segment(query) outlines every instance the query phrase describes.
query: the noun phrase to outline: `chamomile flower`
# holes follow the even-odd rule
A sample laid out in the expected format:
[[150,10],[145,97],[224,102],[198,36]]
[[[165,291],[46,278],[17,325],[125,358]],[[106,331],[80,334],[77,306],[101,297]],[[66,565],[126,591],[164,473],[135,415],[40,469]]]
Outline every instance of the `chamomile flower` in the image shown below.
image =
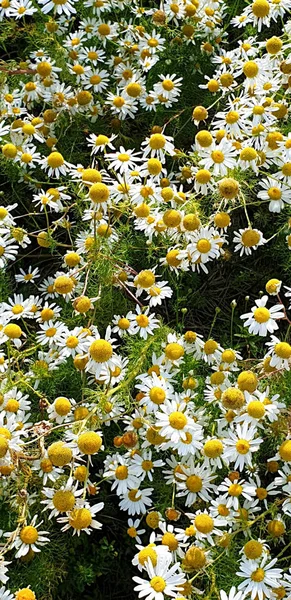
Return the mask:
[[256,250],[258,247],[263,245],[266,241],[263,236],[262,232],[256,229],[247,228],[245,229],[239,229],[239,232],[234,232],[234,236],[233,241],[236,244],[235,249],[236,252],[239,251],[241,257],[243,254],[250,255],[252,254],[252,250]]
[[228,430],[228,436],[223,439],[225,448],[224,453],[225,458],[231,463],[234,463],[234,469],[238,468],[241,472],[246,465],[252,466],[252,461],[253,459],[252,454],[258,451],[264,439],[257,437],[256,427],[252,424],[245,423],[242,425],[237,425],[234,431]]
[[146,598],[146,600],[163,600],[167,596],[176,596],[179,591],[182,591],[182,587],[186,580],[184,574],[180,571],[180,567],[179,563],[176,563],[171,567],[161,561],[154,567],[150,559],[145,566],[150,581],[134,576],[133,579],[137,584],[134,589],[138,593],[139,597]]
[[62,524],[64,523],[64,526],[62,527],[62,531],[72,530],[73,535],[79,535],[84,531],[87,535],[91,534],[92,530],[96,529],[98,530],[102,528],[102,524],[95,519],[96,514],[101,511],[104,507],[104,503],[102,502],[92,505],[85,501],[79,501],[76,505],[66,516],[57,518],[57,521]]
[[31,265],[30,265],[26,271],[21,268],[19,269],[20,271],[21,272],[15,275],[15,279],[17,283],[34,283],[36,279],[40,277],[40,273],[38,267],[37,267],[33,269]]
[[137,514],[145,514],[148,508],[152,505],[152,501],[151,497],[153,490],[153,488],[140,489],[139,487],[128,490],[123,496],[122,495],[119,504],[120,509],[128,512],[128,514],[132,516]]
[[252,600],[253,600],[257,597],[261,600],[265,597],[269,598],[273,596],[273,591],[280,587],[282,575],[282,569],[278,568],[273,568],[277,561],[276,557],[269,562],[268,561],[269,557],[266,554],[259,563],[254,560],[244,560],[240,565],[240,569],[237,573],[238,576],[245,579],[239,584],[238,589],[243,591],[244,594],[250,594]]
[[[13,546],[16,550],[15,558],[20,558],[26,555],[31,550],[36,553],[41,552],[41,547],[51,540],[47,537],[48,531],[39,531],[38,529],[42,523],[42,521],[36,525],[37,516],[34,516],[32,520],[29,525],[24,525],[20,530],[13,544]],[[6,537],[9,537],[11,534],[7,532]]]
[[285,314],[282,310],[282,305],[278,304],[273,306],[269,309],[265,308],[268,301],[268,296],[266,295],[255,301],[256,306],[251,309],[251,312],[241,315],[241,319],[245,320],[244,326],[248,328],[250,333],[262,336],[266,336],[268,332],[272,333],[279,328],[276,320],[285,318]]
[[138,529],[141,521],[140,519],[135,519],[134,522],[132,518],[128,519],[128,525],[127,534],[128,534],[130,538],[134,539],[139,544],[141,544],[141,540],[140,536],[144,534],[147,531],[144,529]]

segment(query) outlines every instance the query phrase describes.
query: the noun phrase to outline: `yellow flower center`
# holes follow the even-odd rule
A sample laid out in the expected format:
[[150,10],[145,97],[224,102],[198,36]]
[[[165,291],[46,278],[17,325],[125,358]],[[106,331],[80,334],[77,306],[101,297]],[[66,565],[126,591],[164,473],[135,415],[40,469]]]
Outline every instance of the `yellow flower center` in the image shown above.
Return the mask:
[[261,323],[259,324],[265,323],[270,319],[271,315],[270,311],[266,308],[264,307],[260,307],[254,310],[254,318],[256,322]]
[[166,587],[166,583],[164,579],[162,577],[156,576],[152,578],[150,582],[151,587],[153,588],[155,592],[159,592],[159,593],[163,592]]
[[186,426],[187,422],[187,418],[184,413],[183,413],[179,411],[175,411],[169,415],[169,422],[172,427],[177,430],[181,430]]
[[67,512],[72,510],[75,504],[75,497],[73,493],[69,490],[60,490],[56,491],[52,499],[53,504],[56,509],[60,512]]
[[149,322],[149,318],[145,315],[137,315],[135,318],[136,321],[140,328],[146,328],[148,326]]
[[159,405],[163,403],[166,397],[166,394],[164,390],[163,389],[156,386],[150,389],[149,396],[151,400],[154,404]]
[[212,458],[216,458],[220,456],[222,454],[223,450],[223,446],[222,442],[218,439],[214,440],[211,440],[207,441],[204,445],[204,452],[207,457]]
[[239,484],[231,484],[228,489],[228,494],[233,497],[239,497],[241,494],[243,490],[242,486]]
[[264,580],[265,574],[263,569],[261,568],[257,568],[251,575],[251,580],[255,582],[261,582]]
[[238,453],[244,455],[248,453],[250,448],[250,445],[248,441],[243,439],[239,439],[236,443],[236,449]]
[[265,408],[263,403],[259,401],[251,401],[248,405],[247,410],[248,414],[252,417],[258,419],[262,418],[264,416],[265,412]]
[[222,151],[218,150],[213,150],[211,154],[211,157],[214,163],[219,164],[223,163],[224,159],[224,154]]
[[92,516],[90,510],[86,508],[81,508],[77,509],[74,509],[70,514],[69,523],[74,529],[79,530],[85,529],[91,525],[92,520]]
[[280,342],[275,345],[274,350],[278,357],[285,359],[289,359],[291,355],[291,346],[286,342]]
[[100,339],[95,341],[90,345],[89,350],[90,355],[93,359],[96,362],[100,363],[107,362],[111,357],[113,353],[113,349],[111,344],[107,341],[103,339]]
[[204,514],[200,514],[195,517],[194,524],[197,530],[202,533],[206,534],[210,533],[213,529],[214,525],[213,518],[208,515]]
[[20,532],[20,538],[23,543],[28,545],[33,544],[37,541],[38,537],[38,532],[36,528],[32,526],[25,526]]
[[189,491],[193,493],[197,493],[200,491],[201,491],[203,483],[201,478],[199,476],[195,475],[190,475],[186,480],[186,486]]

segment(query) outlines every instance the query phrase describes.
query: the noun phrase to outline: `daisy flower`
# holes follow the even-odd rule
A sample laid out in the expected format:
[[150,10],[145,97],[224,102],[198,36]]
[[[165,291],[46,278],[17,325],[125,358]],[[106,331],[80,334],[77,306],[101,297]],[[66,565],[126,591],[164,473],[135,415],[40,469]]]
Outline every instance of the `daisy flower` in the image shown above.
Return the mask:
[[63,396],[61,396],[56,398],[54,402],[48,407],[47,411],[50,418],[56,421],[56,423],[60,424],[67,420],[67,418],[70,414],[72,407],[75,403],[74,399],[69,399]]
[[60,178],[62,176],[66,176],[67,172],[73,166],[65,160],[61,153],[57,151],[53,151],[46,157],[40,160],[39,163],[40,167],[45,171],[47,171],[48,177]]
[[20,269],[20,273],[15,275],[15,279],[17,283],[34,283],[36,278],[40,277],[39,271],[38,267],[37,267],[33,269],[31,264],[25,272],[21,267]]
[[240,318],[245,321],[244,327],[248,327],[249,333],[257,335],[266,336],[268,332],[271,333],[278,329],[277,319],[281,319],[285,318],[285,314],[282,310],[282,304],[273,305],[270,309],[265,308],[268,301],[268,296],[266,295],[255,301],[256,306],[251,309],[251,312],[243,314]]
[[79,536],[83,531],[89,535],[94,529],[98,530],[102,528],[102,524],[94,518],[97,513],[101,511],[105,507],[103,502],[96,504],[92,506],[88,502],[84,501],[80,501],[80,503],[76,503],[76,506],[68,513],[64,517],[60,517],[56,520],[60,523],[64,524],[61,530],[64,531],[71,529],[73,530],[73,535],[77,534]]
[[88,145],[88,146],[92,148],[91,153],[95,154],[99,152],[103,152],[106,148],[109,148],[113,150],[115,149],[113,144],[112,143],[113,141],[117,136],[113,134],[109,137],[103,134],[99,134],[97,135],[92,133],[87,139]]
[[240,569],[237,573],[238,576],[245,579],[239,584],[238,589],[243,591],[244,595],[250,595],[252,600],[259,599],[257,600],[262,600],[265,598],[272,598],[275,590],[281,586],[282,573],[282,569],[278,568],[273,568],[277,561],[276,557],[269,562],[268,563],[269,556],[265,555],[260,563],[259,563],[254,560],[244,560],[240,565]]
[[61,15],[63,14],[70,18],[72,14],[76,14],[76,10],[74,7],[76,0],[67,0],[61,2],[61,3],[56,0],[38,0],[38,3],[44,8],[40,8],[45,15],[52,11],[57,15]]
[[50,347],[62,343],[62,338],[67,330],[66,326],[60,321],[49,321],[40,324],[40,331],[36,334],[37,342],[43,345],[49,344]]
[[145,406],[148,414],[156,413],[161,405],[164,404],[165,400],[174,398],[174,389],[170,382],[163,378],[160,374],[158,376],[153,369],[150,375],[138,375],[136,379],[142,381],[136,387],[142,394],[143,396],[140,402],[140,406]]
[[144,534],[147,531],[144,529],[138,529],[139,526],[141,521],[140,519],[135,519],[134,522],[132,518],[128,519],[128,525],[127,534],[139,544],[141,544],[141,541],[140,536]]
[[153,451],[149,450],[140,455],[135,453],[132,463],[132,471],[141,482],[147,477],[151,481],[153,481],[153,477],[154,469],[162,467],[165,463],[160,459],[152,460],[152,452]]
[[240,251],[240,256],[243,256],[243,254],[250,255],[252,254],[252,250],[256,250],[259,246],[263,245],[266,241],[263,236],[262,232],[256,229],[247,228],[245,229],[241,229],[240,228],[238,232],[234,232],[234,236],[233,241],[236,245],[235,248],[235,252]]
[[264,439],[256,437],[257,430],[255,426],[245,423],[242,425],[237,425],[234,431],[228,430],[228,437],[225,437],[223,441],[225,448],[223,456],[231,463],[235,463],[233,468],[242,471],[246,465],[252,466],[252,453],[257,452]]
[[154,133],[142,143],[142,148],[145,158],[149,156],[152,158],[157,157],[163,164],[165,161],[165,155],[167,152],[170,156],[174,156],[174,149],[173,138],[169,136],[166,136],[162,133]]
[[271,177],[266,178],[268,179],[264,179],[260,182],[260,186],[264,189],[256,195],[263,200],[270,200],[269,207],[270,212],[274,212],[279,213],[284,207],[284,203],[291,204],[291,191],[289,187],[279,182]]
[[271,358],[270,362],[270,366],[276,369],[281,370],[281,369],[290,370],[291,349],[291,345],[285,341],[281,341],[280,339],[273,335],[271,337],[271,341],[266,343],[269,348],[266,357],[270,356]]
[[146,564],[146,570],[150,580],[148,581],[136,576],[133,577],[133,581],[137,584],[133,590],[138,593],[138,597],[148,600],[164,600],[164,598],[168,596],[175,597],[179,591],[182,593],[183,584],[185,583],[186,579],[184,574],[180,570],[180,564],[176,563],[170,568],[162,561],[157,563],[155,568],[149,559]]
[[204,149],[199,152],[201,157],[200,161],[204,168],[204,169],[208,170],[213,171],[214,175],[219,175],[223,176],[227,175],[228,169],[232,169],[236,166],[237,162],[237,157],[236,159],[237,151],[233,146],[231,142],[223,138],[219,144],[214,148]]
[[0,237],[0,268],[3,269],[6,265],[9,260],[14,261],[16,257],[18,250],[18,246],[14,244],[12,240],[7,236],[2,236],[4,237]]
[[197,432],[197,427],[199,427],[190,416],[187,405],[176,400],[166,400],[160,407],[160,411],[157,412],[155,416],[156,419],[155,426],[160,429],[160,435],[168,439],[174,444],[178,443],[180,439],[187,439],[187,432]]
[[137,305],[136,308],[136,314],[131,312],[126,315],[128,319],[132,325],[131,330],[133,335],[139,334],[140,337],[145,340],[147,339],[148,335],[153,335],[154,329],[159,328],[159,320],[155,318],[155,314],[149,314],[150,307],[147,307],[146,310],[141,309],[141,307]]
[[122,456],[118,454],[107,458],[108,467],[104,470],[103,477],[113,481],[110,489],[115,491],[118,496],[125,495],[129,489],[137,488],[139,484],[139,480],[133,467],[129,462],[129,461]]
[[210,229],[201,227],[198,232],[193,234],[192,242],[188,245],[188,250],[190,254],[192,262],[198,261],[204,263],[219,257],[221,245],[224,240],[219,236],[218,231],[211,227]]
[[190,506],[200,498],[208,503],[211,499],[210,493],[215,489],[215,485],[212,482],[215,477],[211,471],[203,464],[199,466],[197,464],[193,457],[190,457],[185,464],[182,465],[181,474],[179,472],[179,477],[177,481],[177,486],[178,492],[177,497],[185,497],[185,505]]
[[32,0],[12,0],[10,4],[10,16],[13,17],[17,20],[25,16],[30,16],[34,13],[38,11],[37,10],[33,5],[31,1]]
[[82,488],[78,490],[78,480],[73,484],[72,478],[69,478],[66,484],[57,489],[51,488],[43,488],[42,492],[46,499],[41,501],[44,506],[43,512],[46,510],[50,510],[49,519],[63,513],[67,513],[72,510],[73,510],[76,504],[76,499],[81,496],[82,496],[83,492]]
[[[16,550],[15,558],[19,558],[24,556],[30,552],[31,550],[36,553],[41,551],[39,547],[45,546],[44,545],[51,540],[47,537],[48,531],[39,531],[38,529],[42,523],[42,520],[37,526],[36,524],[37,516],[35,515],[32,520],[30,524],[23,526],[12,545]],[[3,535],[6,537],[10,537],[12,533],[8,532]]]
[[149,507],[152,506],[152,501],[151,497],[153,490],[153,488],[140,489],[138,488],[133,488],[127,491],[127,493],[122,496],[119,504],[120,510],[127,511],[129,515],[141,514],[145,514]]

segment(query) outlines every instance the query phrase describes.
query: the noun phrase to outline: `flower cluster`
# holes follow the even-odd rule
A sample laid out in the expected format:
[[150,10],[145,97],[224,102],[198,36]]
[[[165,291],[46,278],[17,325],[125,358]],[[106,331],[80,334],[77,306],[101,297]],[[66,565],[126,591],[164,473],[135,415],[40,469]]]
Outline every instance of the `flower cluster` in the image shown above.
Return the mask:
[[[231,19],[223,1],[179,0],[144,7],[138,0],[3,0],[0,4],[0,32],[5,29],[42,30],[43,46],[30,48],[26,56],[0,65],[1,167],[12,185],[6,195],[0,191],[0,469],[1,503],[9,517],[0,533],[0,600],[36,600],[37,593],[23,580],[21,589],[13,580],[15,563],[30,561],[60,536],[70,544],[71,535],[97,537],[106,530],[107,499],[115,504],[132,555],[133,593],[146,600],[187,599],[199,594],[224,600],[257,600],[291,598],[291,577],[286,550],[291,514],[291,443],[288,386],[291,358],[289,301],[291,290],[280,278],[264,279],[265,293],[255,290],[254,306],[249,310],[249,296],[235,323],[236,299],[231,303],[230,334],[215,329],[217,314],[206,329],[190,320],[178,294],[180,282],[186,280],[189,291],[196,277],[204,282],[233,256],[246,266],[283,236],[285,249],[291,249],[291,136],[288,127],[291,64],[290,60],[291,0],[253,0]],[[184,102],[188,82],[181,71],[184,51],[189,57],[189,78],[196,78],[202,104]],[[178,147],[175,124],[189,110],[190,147]],[[235,566],[230,585],[217,589],[216,571],[230,555]],[[239,27],[241,40],[232,33]]]

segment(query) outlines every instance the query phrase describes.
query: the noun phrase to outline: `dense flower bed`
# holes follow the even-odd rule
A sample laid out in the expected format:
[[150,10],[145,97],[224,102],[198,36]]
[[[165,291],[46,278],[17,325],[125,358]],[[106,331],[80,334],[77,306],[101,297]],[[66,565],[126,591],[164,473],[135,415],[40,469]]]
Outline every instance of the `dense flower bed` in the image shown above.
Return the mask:
[[119,598],[155,600],[203,598],[226,600],[291,599],[290,544],[291,502],[290,363],[291,139],[289,123],[291,0],[254,0],[248,4],[209,0],[140,1],[117,0],[1,0],[0,5],[0,116],[1,171],[0,212],[0,480],[1,489],[0,600]]

